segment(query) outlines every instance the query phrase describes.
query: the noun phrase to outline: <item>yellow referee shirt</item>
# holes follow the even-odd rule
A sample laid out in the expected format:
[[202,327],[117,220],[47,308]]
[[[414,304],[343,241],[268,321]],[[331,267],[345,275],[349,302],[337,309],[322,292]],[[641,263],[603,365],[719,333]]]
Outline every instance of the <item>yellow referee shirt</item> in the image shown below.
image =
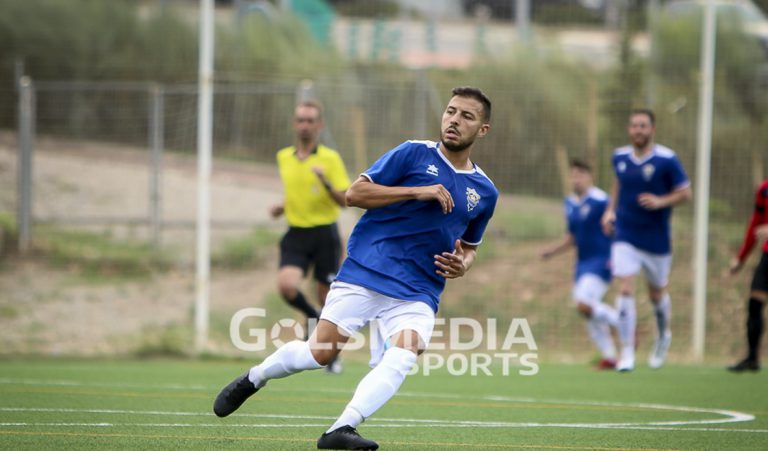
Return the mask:
[[299,159],[293,146],[282,149],[277,153],[277,162],[285,193],[284,207],[287,221],[290,226],[305,228],[326,225],[336,222],[340,212],[340,208],[332,198],[312,168],[319,167],[323,169],[325,176],[335,191],[346,190],[351,184],[343,162],[338,152],[321,144],[304,160]]

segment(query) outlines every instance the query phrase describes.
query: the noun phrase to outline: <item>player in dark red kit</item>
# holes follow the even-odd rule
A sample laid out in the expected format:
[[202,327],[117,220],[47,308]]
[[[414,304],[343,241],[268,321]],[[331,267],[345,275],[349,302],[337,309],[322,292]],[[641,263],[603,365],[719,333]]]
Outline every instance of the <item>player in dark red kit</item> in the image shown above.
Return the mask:
[[760,186],[756,193],[754,210],[745,235],[741,248],[730,269],[732,274],[737,273],[743,266],[746,260],[756,243],[761,242],[763,251],[760,261],[755,269],[751,285],[748,307],[747,328],[748,353],[746,358],[728,368],[732,372],[755,371],[760,370],[759,359],[760,354],[759,349],[761,336],[764,328],[763,310],[768,298],[768,178]]

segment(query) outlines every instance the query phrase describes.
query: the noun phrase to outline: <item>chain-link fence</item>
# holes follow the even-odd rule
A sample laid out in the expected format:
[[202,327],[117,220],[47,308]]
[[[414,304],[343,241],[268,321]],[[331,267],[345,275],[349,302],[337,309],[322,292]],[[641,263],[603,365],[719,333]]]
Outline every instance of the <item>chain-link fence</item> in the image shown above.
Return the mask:
[[[491,132],[472,157],[490,175],[504,195],[479,259],[484,261],[463,286],[451,284],[444,298],[443,315],[529,319],[541,348],[560,358],[591,351],[581,320],[569,306],[572,258],[545,263],[538,262],[539,251],[564,233],[561,202],[565,187],[563,167],[568,157],[581,156],[598,166],[597,184],[607,190],[611,148],[624,144],[625,111],[618,107],[626,99],[611,95],[587,77],[581,90],[553,100],[533,83],[481,84],[495,102]],[[196,86],[123,83],[41,82],[29,84],[34,94],[34,151],[31,197],[33,223],[122,226],[144,230],[141,235],[160,243],[173,242],[181,229],[194,226]],[[305,82],[270,82],[216,85],[214,105],[214,156],[222,173],[214,173],[213,231],[233,228],[243,230],[268,221],[265,202],[280,200],[280,187],[272,164],[276,150],[292,143],[290,119],[297,98],[311,94],[326,105],[324,140],[340,151],[352,176],[365,168],[381,154],[406,139],[437,139],[440,114],[453,82],[423,71],[400,72],[396,81],[381,74],[365,73]],[[753,185],[765,172],[765,154],[754,137],[763,133],[756,124],[720,124],[716,124],[713,142],[707,349],[710,355],[732,354],[742,347],[741,320],[746,288],[724,277],[725,264],[737,245],[750,210]],[[688,355],[692,305],[691,292],[692,206],[679,207],[674,219],[675,260],[670,287],[674,305],[675,354]],[[695,178],[696,100],[688,86],[680,86],[675,94],[666,93],[658,100],[658,141],[676,150],[690,177]],[[654,328],[650,307],[640,302],[640,338],[647,343]]]

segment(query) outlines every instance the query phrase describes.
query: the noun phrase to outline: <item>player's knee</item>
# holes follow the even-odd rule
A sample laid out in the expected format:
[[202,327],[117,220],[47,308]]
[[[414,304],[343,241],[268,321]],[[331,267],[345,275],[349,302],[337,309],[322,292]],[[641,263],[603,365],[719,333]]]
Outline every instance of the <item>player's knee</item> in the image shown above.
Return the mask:
[[419,355],[423,353],[426,347],[425,343],[421,339],[416,331],[403,331],[394,336],[391,341],[393,346],[410,351],[416,355]]
[[296,298],[298,294],[298,290],[297,287],[291,284],[278,282],[278,290],[282,298],[287,301],[290,302]]
[[579,313],[586,318],[591,318],[593,310],[592,309],[591,305],[585,302],[577,302],[577,306],[576,306]]
[[313,346],[311,350],[312,355],[316,362],[320,365],[325,366],[332,362],[337,355],[338,355],[338,351],[334,349],[319,349]]
[[653,304],[657,304],[661,302],[665,294],[665,290],[663,288],[659,288],[649,287],[649,295],[650,299]]

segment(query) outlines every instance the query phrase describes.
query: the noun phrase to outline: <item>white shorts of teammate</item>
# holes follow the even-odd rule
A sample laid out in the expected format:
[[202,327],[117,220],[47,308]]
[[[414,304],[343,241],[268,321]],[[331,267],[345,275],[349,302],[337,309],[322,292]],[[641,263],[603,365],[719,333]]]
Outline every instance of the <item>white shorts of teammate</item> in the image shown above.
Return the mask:
[[572,297],[574,302],[579,303],[585,303],[591,306],[601,303],[603,298],[609,287],[607,283],[600,277],[594,274],[589,273],[585,273],[578,278],[575,282],[572,291]]
[[387,348],[387,339],[404,330],[414,330],[420,338],[419,349],[425,349],[429,345],[435,322],[435,314],[429,305],[423,302],[400,300],[387,296],[357,285],[337,281],[332,284],[320,317],[335,324],[345,333],[351,335],[357,332],[368,323],[376,320],[371,329],[371,367],[375,366],[381,358]]
[[638,249],[634,246],[626,242],[614,242],[611,251],[612,272],[615,277],[626,277],[635,276],[643,270],[650,285],[656,288],[663,288],[667,286],[673,257],[669,254],[664,255],[651,253]]

